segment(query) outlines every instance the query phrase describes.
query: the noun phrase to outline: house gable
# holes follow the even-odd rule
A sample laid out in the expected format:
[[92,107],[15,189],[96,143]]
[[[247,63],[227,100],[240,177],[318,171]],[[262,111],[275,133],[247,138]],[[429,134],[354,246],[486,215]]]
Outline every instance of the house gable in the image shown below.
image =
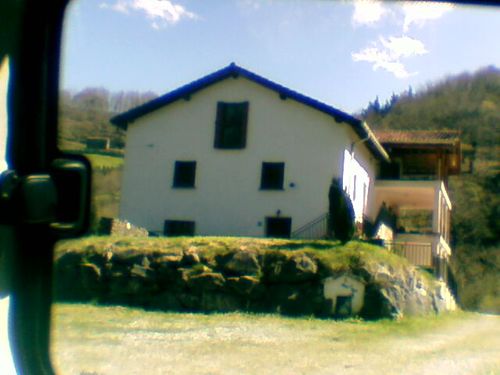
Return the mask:
[[247,70],[233,63],[228,66],[215,72],[146,103],[116,116],[111,119],[112,124],[122,128],[126,129],[129,124],[140,118],[157,110],[180,100],[184,100],[189,101],[194,94],[214,84],[227,79],[235,79],[241,76],[257,84],[277,93],[282,100],[290,99],[312,108],[334,118],[336,122],[342,122],[348,124],[360,138],[366,140],[366,145],[377,159],[382,160],[388,160],[388,155],[384,149],[380,144],[366,123],[347,114],[333,107],[278,84]]

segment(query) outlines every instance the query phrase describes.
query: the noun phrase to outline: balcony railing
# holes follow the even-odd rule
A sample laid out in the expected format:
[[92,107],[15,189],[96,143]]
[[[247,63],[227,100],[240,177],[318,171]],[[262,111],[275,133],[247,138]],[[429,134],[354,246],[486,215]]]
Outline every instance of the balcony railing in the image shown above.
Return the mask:
[[432,243],[426,242],[393,241],[384,241],[385,247],[396,254],[406,258],[413,264],[418,266],[429,267],[433,267],[433,258]]
[[327,236],[328,226],[328,217],[329,217],[328,213],[325,213],[306,224],[296,230],[291,234],[291,238],[304,239],[322,239]]

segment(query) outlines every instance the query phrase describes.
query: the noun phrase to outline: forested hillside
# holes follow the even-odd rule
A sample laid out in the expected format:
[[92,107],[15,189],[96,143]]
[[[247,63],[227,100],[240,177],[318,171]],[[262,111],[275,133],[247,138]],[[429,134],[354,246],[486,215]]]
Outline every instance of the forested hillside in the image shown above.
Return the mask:
[[500,69],[491,66],[479,70],[474,73],[464,73],[457,76],[450,76],[439,82],[427,85],[425,89],[414,94],[412,88],[401,94],[392,96],[390,100],[382,105],[377,98],[369,104],[362,114],[363,118],[375,128],[416,130],[417,129],[453,129],[462,131],[462,142],[480,146],[496,147],[500,136],[499,130],[500,118]]
[[449,129],[460,130],[462,142],[473,159],[473,171],[450,178],[449,189],[454,205],[452,216],[453,255],[452,266],[458,283],[461,302],[467,308],[500,313],[500,284],[497,279],[500,272],[500,154],[500,69],[491,66],[472,73],[465,73],[447,78],[439,82],[429,85],[415,95],[411,89],[399,95],[393,95],[389,101],[382,105],[377,98],[360,114],[374,129],[392,129],[415,130]]
[[142,93],[138,92],[110,92],[103,88],[86,88],[72,95],[69,91],[62,91],[60,94],[60,124],[59,143],[61,148],[74,151],[83,149],[87,139],[97,137],[110,139],[112,148],[118,149],[123,148],[124,142],[124,132],[116,127],[110,124],[109,119],[115,114],[122,112],[155,98],[156,94],[149,92]]
[[[156,94],[149,92],[144,93],[136,92],[111,92],[102,88],[87,88],[75,93],[64,91],[60,92],[59,135],[59,147],[66,152],[83,153],[88,157],[93,167],[92,190],[92,203],[93,229],[95,229],[100,217],[116,217],[118,213],[122,167],[123,163],[123,149],[125,142],[125,132],[110,123],[109,119],[115,114],[122,112],[155,98]],[[98,139],[109,139],[109,147],[89,147],[86,142],[91,138]]]

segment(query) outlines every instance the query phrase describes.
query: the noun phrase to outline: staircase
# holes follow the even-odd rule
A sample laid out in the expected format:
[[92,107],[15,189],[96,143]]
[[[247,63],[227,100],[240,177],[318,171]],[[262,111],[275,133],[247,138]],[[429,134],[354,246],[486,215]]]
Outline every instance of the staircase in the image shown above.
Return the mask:
[[324,213],[296,230],[291,234],[291,238],[302,239],[322,239],[327,237],[328,229],[328,219],[329,215],[328,213]]

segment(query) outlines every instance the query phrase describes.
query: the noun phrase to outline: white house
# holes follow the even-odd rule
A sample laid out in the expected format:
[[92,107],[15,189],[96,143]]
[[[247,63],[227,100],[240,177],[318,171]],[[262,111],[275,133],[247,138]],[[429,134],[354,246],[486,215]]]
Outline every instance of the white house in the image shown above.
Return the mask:
[[388,159],[387,154],[365,123],[337,109],[268,80],[236,65],[231,65],[113,118],[112,123],[127,130],[125,157],[120,213],[120,217],[149,230],[174,235],[299,236],[302,230],[316,224],[326,223],[325,215],[328,210],[328,191],[332,178],[341,178],[352,200],[358,223],[368,211],[368,203],[372,201],[377,163]]

